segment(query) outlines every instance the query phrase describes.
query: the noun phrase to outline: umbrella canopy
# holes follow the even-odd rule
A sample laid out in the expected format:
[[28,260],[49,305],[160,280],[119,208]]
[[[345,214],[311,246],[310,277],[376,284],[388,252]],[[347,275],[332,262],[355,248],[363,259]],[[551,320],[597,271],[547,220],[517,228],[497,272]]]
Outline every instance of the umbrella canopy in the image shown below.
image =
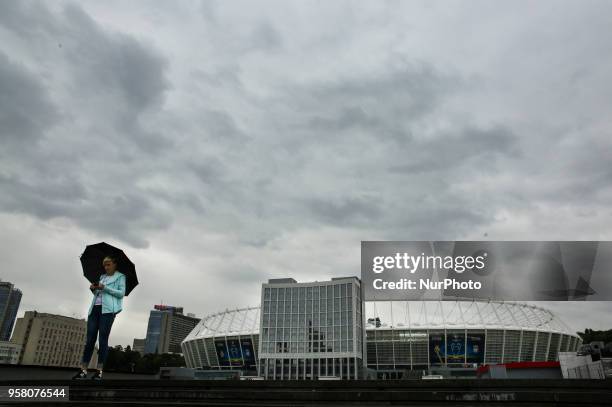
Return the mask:
[[107,256],[113,256],[117,261],[117,270],[126,275],[126,288],[125,295],[127,296],[134,288],[138,283],[135,267],[134,263],[128,258],[122,250],[103,242],[91,245],[88,245],[80,258],[84,276],[93,284],[98,283],[100,278],[105,272],[103,265],[103,259]]

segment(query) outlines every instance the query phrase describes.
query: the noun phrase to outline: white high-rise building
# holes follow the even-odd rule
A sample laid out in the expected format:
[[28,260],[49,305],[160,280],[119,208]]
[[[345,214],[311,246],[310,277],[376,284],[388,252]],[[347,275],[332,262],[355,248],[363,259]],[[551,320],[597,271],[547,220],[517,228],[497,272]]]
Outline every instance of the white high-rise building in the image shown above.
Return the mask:
[[315,379],[319,377],[330,376],[345,379],[356,379],[362,377],[364,353],[363,309],[360,280],[354,276],[321,282],[299,283],[292,279],[272,279],[262,286],[259,353],[260,374],[268,379]]

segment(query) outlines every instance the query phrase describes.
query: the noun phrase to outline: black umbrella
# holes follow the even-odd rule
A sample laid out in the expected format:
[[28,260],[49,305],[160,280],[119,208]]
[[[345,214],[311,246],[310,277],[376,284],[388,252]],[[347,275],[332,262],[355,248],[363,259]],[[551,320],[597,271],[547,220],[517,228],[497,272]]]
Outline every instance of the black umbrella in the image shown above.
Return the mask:
[[102,276],[105,272],[103,265],[103,260],[107,255],[115,258],[117,262],[117,270],[126,275],[126,288],[125,295],[127,296],[134,288],[138,283],[135,267],[134,263],[127,257],[123,251],[104,242],[88,245],[80,258],[84,276],[93,284],[97,284]]

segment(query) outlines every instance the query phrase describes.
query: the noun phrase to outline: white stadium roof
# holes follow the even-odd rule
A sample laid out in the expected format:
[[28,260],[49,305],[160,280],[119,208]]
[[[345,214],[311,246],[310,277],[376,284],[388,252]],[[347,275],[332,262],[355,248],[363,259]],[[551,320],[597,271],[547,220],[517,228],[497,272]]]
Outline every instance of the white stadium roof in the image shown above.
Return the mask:
[[[370,320],[366,325],[366,330],[403,329],[423,330],[428,329],[481,329],[534,330],[561,333],[575,336],[574,332],[550,310],[534,305],[514,302],[448,301],[366,301],[366,321]],[[183,341],[187,341],[200,338],[239,335],[259,334],[259,320],[260,306],[223,311],[205,316]],[[376,316],[380,319],[379,326],[376,326]]]
[[567,325],[548,309],[524,303],[491,301],[487,302],[479,301],[378,301],[374,302],[366,302],[366,319],[380,317],[380,326],[376,327],[376,321],[366,322],[366,329],[494,329],[538,330],[576,335]]
[[224,311],[209,315],[204,317],[189,334],[184,341],[186,341],[198,338],[237,335],[244,335],[257,334],[259,331],[259,318],[260,306],[229,310],[228,308]]

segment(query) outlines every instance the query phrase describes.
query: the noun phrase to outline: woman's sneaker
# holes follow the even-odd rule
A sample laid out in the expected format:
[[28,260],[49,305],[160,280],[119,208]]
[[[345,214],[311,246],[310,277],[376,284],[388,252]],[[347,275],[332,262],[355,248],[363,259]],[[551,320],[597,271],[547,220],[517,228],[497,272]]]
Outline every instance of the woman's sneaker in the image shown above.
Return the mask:
[[82,369],[72,377],[73,380],[86,379],[87,377],[87,372],[84,370]]
[[102,380],[102,372],[100,371],[96,371],[96,372],[92,378],[90,379],[95,380]]

